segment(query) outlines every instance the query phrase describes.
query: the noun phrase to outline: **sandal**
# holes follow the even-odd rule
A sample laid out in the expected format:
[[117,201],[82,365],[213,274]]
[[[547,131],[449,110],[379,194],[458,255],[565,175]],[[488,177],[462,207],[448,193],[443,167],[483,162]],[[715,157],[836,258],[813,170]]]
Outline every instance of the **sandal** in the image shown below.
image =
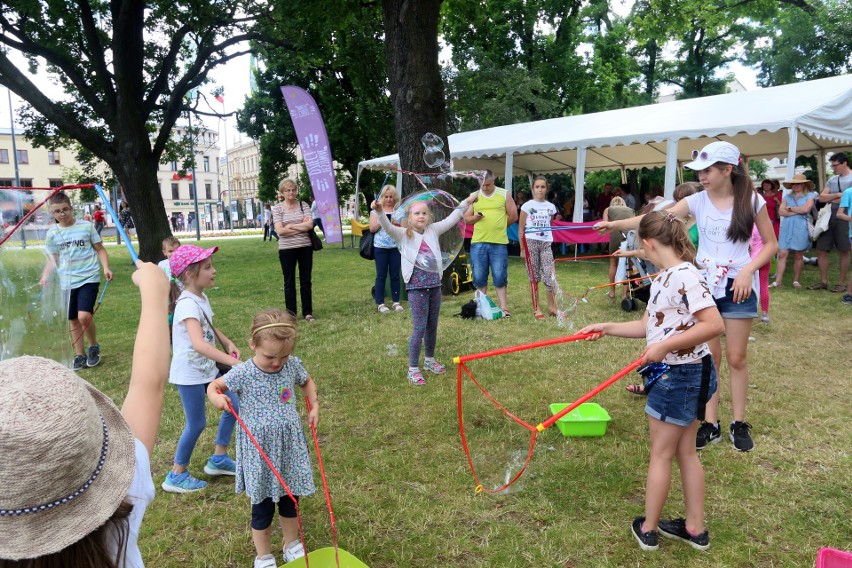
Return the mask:
[[831,292],[837,293],[841,293],[846,291],[846,285],[836,284],[832,289],[831,287]]
[[807,289],[810,290],[825,290],[829,289],[827,283],[821,282],[814,284],[808,286]]
[[613,291],[611,291],[607,293],[607,296],[611,299],[615,299],[615,292]]
[[310,322],[315,322],[316,320],[316,319],[313,315],[309,314],[304,317],[305,321]]
[[392,306],[393,309],[397,312],[402,312],[405,310],[404,309],[399,302],[394,302]]
[[794,281],[792,285],[794,289],[799,289],[803,286],[797,281]]
[[378,310],[379,312],[384,314],[389,313],[390,309],[385,305],[384,304],[380,304],[379,306],[378,304]]
[[647,392],[645,390],[644,384],[629,384],[626,388],[627,391],[635,395],[643,396],[647,396]]
[[769,288],[781,288],[781,284],[780,284],[777,282],[772,282],[769,286]]
[[543,320],[547,318],[546,317],[542,312],[539,311],[536,311],[534,314],[535,318],[539,320]]
[[505,318],[507,318],[511,317],[511,315],[508,311],[502,310],[504,319]]

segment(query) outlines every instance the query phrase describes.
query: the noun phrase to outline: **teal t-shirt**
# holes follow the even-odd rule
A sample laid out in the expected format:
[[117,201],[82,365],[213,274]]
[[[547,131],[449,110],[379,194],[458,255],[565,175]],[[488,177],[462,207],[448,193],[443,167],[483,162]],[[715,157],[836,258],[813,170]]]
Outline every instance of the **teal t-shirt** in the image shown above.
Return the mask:
[[67,227],[62,227],[57,224],[49,229],[46,236],[46,251],[51,254],[58,255],[59,259],[57,270],[63,290],[75,289],[87,283],[100,283],[100,266],[97,254],[92,245],[103,241],[97,233],[92,223],[82,220],[76,220],[74,225]]

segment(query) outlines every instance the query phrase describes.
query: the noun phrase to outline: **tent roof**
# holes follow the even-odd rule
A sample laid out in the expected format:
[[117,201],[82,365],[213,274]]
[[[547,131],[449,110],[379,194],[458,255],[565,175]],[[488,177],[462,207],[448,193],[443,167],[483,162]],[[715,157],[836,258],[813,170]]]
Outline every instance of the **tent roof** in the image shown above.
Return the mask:
[[[449,135],[451,153],[456,169],[489,169],[500,171],[507,153],[514,153],[513,166],[516,172],[544,173],[572,170],[576,164],[578,148],[587,147],[586,170],[665,166],[667,141],[709,138],[733,142],[749,158],[787,157],[789,143],[788,128],[797,128],[797,155],[807,155],[852,144],[852,74],[794,84],[741,92],[503,126]],[[359,168],[382,169],[398,166],[398,154],[360,162]],[[706,141],[678,145],[678,160],[683,162],[691,160],[691,151],[703,145]]]

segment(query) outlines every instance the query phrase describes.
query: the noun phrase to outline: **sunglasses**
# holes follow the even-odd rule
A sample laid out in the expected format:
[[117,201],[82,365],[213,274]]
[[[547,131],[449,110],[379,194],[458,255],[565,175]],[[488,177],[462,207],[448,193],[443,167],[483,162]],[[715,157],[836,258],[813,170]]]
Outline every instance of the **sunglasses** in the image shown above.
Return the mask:
[[709,156],[708,152],[704,151],[693,150],[691,156],[692,154],[692,159],[695,160],[699,158],[702,160],[706,160],[710,157]]

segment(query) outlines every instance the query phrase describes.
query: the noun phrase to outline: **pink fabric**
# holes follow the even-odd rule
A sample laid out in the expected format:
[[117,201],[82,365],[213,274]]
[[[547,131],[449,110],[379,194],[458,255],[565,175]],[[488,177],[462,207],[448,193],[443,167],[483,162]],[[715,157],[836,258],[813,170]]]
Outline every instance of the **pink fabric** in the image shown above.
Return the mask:
[[169,264],[172,276],[176,278],[180,276],[186,269],[190,265],[199,262],[208,258],[218,250],[218,246],[206,249],[188,243],[177,248],[169,259]]
[[[760,303],[762,312],[768,313],[769,309],[769,282],[770,262],[759,268],[758,272]],[[758,255],[763,248],[764,244],[761,238],[756,224],[755,223],[750,240],[750,255],[753,260]]]
[[[551,227],[578,227],[577,229],[565,230],[553,230],[553,243],[579,244],[594,243],[609,243],[609,234],[600,235],[592,228],[597,222],[575,223],[556,221],[551,221]],[[471,238],[473,234],[473,225],[465,225],[465,238]]]

